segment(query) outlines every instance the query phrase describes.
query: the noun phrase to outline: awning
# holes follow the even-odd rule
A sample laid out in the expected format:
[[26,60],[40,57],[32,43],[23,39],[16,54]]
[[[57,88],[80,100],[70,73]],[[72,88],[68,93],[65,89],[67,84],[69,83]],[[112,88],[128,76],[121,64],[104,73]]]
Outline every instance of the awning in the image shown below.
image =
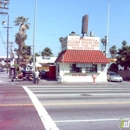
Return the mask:
[[[42,65],[36,62],[35,65],[37,67],[42,67]],[[30,65],[33,66],[33,63]]]
[[59,56],[57,58],[55,62],[67,62],[72,63],[70,62],[81,63],[110,63],[109,59],[107,59],[105,55],[99,50],[66,50],[62,52],[61,52]]

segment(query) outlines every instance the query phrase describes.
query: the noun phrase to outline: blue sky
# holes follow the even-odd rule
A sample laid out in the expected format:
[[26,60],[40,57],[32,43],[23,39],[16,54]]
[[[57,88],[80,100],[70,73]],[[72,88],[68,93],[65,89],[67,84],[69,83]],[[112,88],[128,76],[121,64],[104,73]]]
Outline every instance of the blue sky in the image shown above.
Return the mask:
[[[88,28],[88,32],[93,31],[95,36],[100,37],[100,39],[104,38],[105,35],[106,37],[107,31],[107,22],[108,4],[108,0],[37,0],[37,8],[36,25],[35,48],[35,52],[40,53],[45,47],[49,47],[52,51],[55,56],[60,52],[60,46],[59,37],[65,37],[71,33],[73,31],[80,35],[81,35],[81,25],[82,17],[86,14],[90,15],[89,16]],[[130,0],[110,0],[110,4],[109,27],[109,33],[108,38],[109,42],[108,47],[109,48],[114,45],[116,45],[119,49],[121,46],[121,44],[123,40],[127,41],[128,45],[130,45],[130,19],[129,15],[130,9]],[[18,47],[17,46],[15,42],[15,35],[18,31],[19,27],[18,26],[14,26],[13,22],[17,17],[22,16],[29,18],[28,22],[30,23],[30,29],[26,32],[28,36],[27,40],[24,42],[28,45],[33,45],[33,36],[34,18],[34,14],[35,0],[10,0],[9,8],[8,13],[9,11],[10,23],[10,27],[14,27],[9,30],[9,41],[14,43],[13,44],[13,49]],[[0,35],[0,56],[6,55],[6,48],[4,44],[3,45],[3,41],[6,42],[7,36],[7,32],[6,28],[3,28],[8,25],[2,25],[2,20],[7,20],[7,15],[0,15],[0,29],[2,37],[2,39]]]

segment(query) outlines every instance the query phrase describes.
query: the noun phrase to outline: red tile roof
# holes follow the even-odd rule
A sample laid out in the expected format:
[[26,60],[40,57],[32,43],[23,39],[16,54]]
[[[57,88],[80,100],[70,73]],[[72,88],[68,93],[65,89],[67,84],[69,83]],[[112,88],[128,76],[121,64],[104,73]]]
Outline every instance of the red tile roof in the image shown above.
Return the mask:
[[73,62],[78,63],[76,62],[81,63],[108,63],[110,62],[109,59],[107,59],[103,53],[99,50],[66,50],[62,52],[61,52],[59,56],[57,58],[55,62]]

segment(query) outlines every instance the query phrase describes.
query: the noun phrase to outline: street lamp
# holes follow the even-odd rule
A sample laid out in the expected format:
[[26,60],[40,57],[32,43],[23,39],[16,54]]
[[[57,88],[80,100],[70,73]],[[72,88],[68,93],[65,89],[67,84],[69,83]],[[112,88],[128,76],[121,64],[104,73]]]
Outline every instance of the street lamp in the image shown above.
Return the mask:
[[[35,0],[35,4],[34,17],[34,25],[33,38],[33,75],[35,72],[35,30],[36,26],[35,28],[36,24],[36,19],[37,5],[37,0]],[[33,77],[33,81],[35,77],[34,78],[35,74]]]

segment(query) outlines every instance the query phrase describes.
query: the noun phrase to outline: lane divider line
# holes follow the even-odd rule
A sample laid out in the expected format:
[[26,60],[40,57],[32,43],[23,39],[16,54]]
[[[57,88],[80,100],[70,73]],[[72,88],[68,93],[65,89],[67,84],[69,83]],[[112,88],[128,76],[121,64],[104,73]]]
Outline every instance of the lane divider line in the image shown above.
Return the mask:
[[95,122],[108,121],[116,121],[120,120],[120,118],[116,118],[114,119],[97,119],[83,120],[58,120],[54,122],[59,123],[68,123],[71,122],[69,123],[74,122]]
[[115,105],[126,104],[130,104],[130,102],[89,102],[75,103],[67,103],[63,102],[65,103],[45,103],[42,105],[47,106],[63,106],[70,105],[68,106],[75,105]]
[[40,117],[42,122],[44,125],[46,130],[59,130],[59,129],[56,125],[55,123],[50,116],[43,106],[39,101],[32,91],[25,86],[23,86],[24,89],[27,93],[32,101],[33,105],[34,103],[35,108],[37,111]]
[[17,106],[15,107],[20,106],[35,106],[32,104],[0,104],[0,107],[4,107],[11,106],[9,107],[14,106],[12,107]]
[[[44,106],[65,106],[70,105],[68,106],[77,105],[117,105],[126,104],[130,104],[130,102],[89,102],[75,103],[69,103],[65,102],[67,103],[64,102],[62,103],[40,103]],[[15,107],[20,106],[34,106],[34,104],[0,104],[0,107],[8,106],[12,107],[10,106],[17,106]]]

